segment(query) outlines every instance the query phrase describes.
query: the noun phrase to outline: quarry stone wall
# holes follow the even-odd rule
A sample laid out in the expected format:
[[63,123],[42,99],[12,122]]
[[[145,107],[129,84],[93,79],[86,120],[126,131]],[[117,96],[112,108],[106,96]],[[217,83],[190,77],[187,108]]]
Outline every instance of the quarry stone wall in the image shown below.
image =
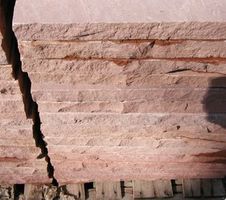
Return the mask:
[[[16,0],[13,27],[15,38],[10,30],[0,35],[1,43],[13,52],[9,54],[4,48],[0,49],[1,71],[0,75],[1,89],[0,97],[1,125],[1,142],[0,151],[1,159],[0,174],[7,178],[1,180],[15,182],[45,182],[56,181],[61,184],[95,181],[146,180],[186,178],[223,178],[226,174],[226,75],[226,17],[223,11],[226,6],[225,1],[185,1],[181,4],[176,1],[144,1],[143,6],[137,0],[130,4],[126,1],[105,1],[95,6],[98,1],[59,1],[55,4],[51,1]],[[1,5],[1,18],[4,10],[4,1],[0,1]],[[8,24],[1,21],[1,31]],[[43,159],[36,160],[41,150]],[[10,60],[7,55],[11,55],[17,61]],[[3,40],[11,35],[11,39]]]

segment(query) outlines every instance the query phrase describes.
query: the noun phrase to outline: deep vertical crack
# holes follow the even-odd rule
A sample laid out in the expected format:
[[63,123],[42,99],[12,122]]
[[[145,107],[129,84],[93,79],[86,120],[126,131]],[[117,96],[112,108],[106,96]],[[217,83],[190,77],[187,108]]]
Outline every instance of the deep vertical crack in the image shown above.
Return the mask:
[[4,51],[6,55],[8,64],[12,65],[12,74],[15,80],[18,80],[18,82],[22,95],[26,117],[33,120],[33,137],[35,141],[36,147],[40,148],[41,152],[37,158],[44,158],[47,163],[47,168],[48,176],[52,179],[52,183],[54,186],[58,186],[58,182],[54,176],[54,168],[51,162],[51,160],[48,154],[47,144],[44,139],[44,136],[41,130],[41,122],[39,113],[38,109],[38,105],[33,99],[31,93],[31,81],[27,72],[23,72],[22,68],[22,64],[17,40],[12,27],[14,9],[16,0],[0,0],[0,31],[3,37],[1,46]]

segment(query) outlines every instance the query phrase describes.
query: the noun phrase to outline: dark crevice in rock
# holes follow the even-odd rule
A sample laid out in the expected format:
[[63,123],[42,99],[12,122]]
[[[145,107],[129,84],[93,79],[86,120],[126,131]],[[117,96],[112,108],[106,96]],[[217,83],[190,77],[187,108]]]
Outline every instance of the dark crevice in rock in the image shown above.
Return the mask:
[[189,69],[175,69],[177,70],[173,70],[166,73],[168,74],[179,73],[179,72],[188,71],[192,71]]
[[12,65],[12,74],[15,80],[18,80],[19,85],[22,95],[26,117],[33,120],[33,137],[35,141],[37,147],[41,148],[41,153],[37,158],[44,158],[47,163],[47,169],[48,175],[52,180],[52,185],[58,186],[58,183],[54,176],[54,168],[48,155],[47,143],[45,142],[44,137],[41,130],[41,122],[39,113],[38,109],[38,105],[33,99],[31,93],[31,81],[29,77],[28,73],[22,71],[22,62],[21,62],[17,39],[13,31],[12,26],[13,15],[15,3],[15,0],[0,0],[0,31],[3,37],[2,44],[2,48],[6,55],[8,63]]
[[24,189],[25,185],[23,184],[16,184],[13,186],[14,190],[14,198],[15,200],[19,200],[20,199],[20,195],[24,194]]

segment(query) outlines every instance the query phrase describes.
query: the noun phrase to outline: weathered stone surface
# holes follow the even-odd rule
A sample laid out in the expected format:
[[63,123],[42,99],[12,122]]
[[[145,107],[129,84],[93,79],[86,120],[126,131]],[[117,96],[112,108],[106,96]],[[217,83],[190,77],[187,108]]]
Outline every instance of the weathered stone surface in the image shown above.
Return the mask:
[[[17,1],[15,14],[14,29],[19,40],[23,71],[28,73],[31,84],[31,93],[38,106],[41,123],[41,130],[48,145],[48,154],[53,165],[56,178],[60,183],[131,179],[141,179],[148,180],[159,179],[224,177],[226,173],[225,141],[226,113],[225,103],[226,73],[226,33],[225,15],[222,11],[226,2],[220,1],[195,2],[188,0],[175,4],[165,0],[161,12],[153,7],[160,6],[160,1],[147,1],[143,4],[137,1],[129,5],[127,0],[121,3],[105,1],[98,7],[92,8],[96,1],[83,1],[84,5],[90,5],[81,8],[92,9],[87,19],[87,10],[80,9],[80,1],[53,2],[52,7],[46,6],[51,0],[30,3],[25,0]],[[22,176],[22,181],[30,181],[35,173],[32,169],[43,170],[43,165],[31,166],[31,160],[37,150],[30,139],[26,140],[30,124],[23,119],[18,120],[13,114],[18,117],[22,110],[18,99],[9,99],[14,95],[18,98],[18,92],[14,86],[8,87],[10,80],[10,70],[2,67],[0,78],[3,83],[0,96],[0,110],[2,114],[0,123],[1,131],[0,150],[4,163],[6,157],[22,160],[28,157],[28,161],[12,173],[18,172],[18,176]],[[12,172],[13,165],[11,161],[6,170],[0,168],[0,173]],[[16,138],[21,132],[21,137],[9,145],[3,145],[10,142],[10,138]],[[192,15],[186,15],[188,9],[192,7]],[[21,174],[25,168],[29,168],[25,175]],[[67,10],[67,18],[62,14]],[[6,100],[11,105],[6,107]],[[123,21],[133,14],[129,20]]]
[[[0,149],[0,157],[5,158],[3,157],[10,158],[25,159],[23,160],[29,159],[36,158],[40,153],[39,149],[34,146],[36,145],[30,145],[32,146],[25,144],[21,143],[19,146],[19,144],[14,146],[10,144],[1,146]],[[32,143],[31,141],[30,143]]]
[[90,23],[72,24],[70,21],[70,24],[34,24],[20,24],[14,20],[14,30],[19,40],[23,41],[38,40],[106,40],[124,40],[157,39],[161,40],[174,39],[199,39],[203,40],[214,39],[226,39],[225,33],[226,31],[226,22],[186,22],[174,23],[170,22],[168,23],[164,22],[160,23]]
[[198,89],[199,88],[204,89],[210,87],[216,87],[221,88],[225,87],[226,83],[226,79],[218,74],[210,74],[191,72],[181,72],[178,74],[150,75],[149,76],[132,74],[128,75],[124,74],[119,76],[107,76],[106,79],[97,77],[89,78],[89,76],[75,75],[69,75],[65,76],[62,74],[34,73],[30,73],[31,80],[35,83],[33,85],[34,90],[36,90],[44,87],[43,91],[44,90],[62,90],[66,88],[71,90],[75,89],[78,90],[85,89],[89,90],[96,89],[103,89],[107,90],[112,89],[114,90],[119,89],[143,89],[148,90],[150,87],[155,88],[186,88],[190,89],[194,88]]
[[10,81],[6,81],[0,80],[0,94],[1,98],[3,98],[9,96],[14,96],[15,94],[15,97],[19,95],[20,93],[21,95],[20,89],[19,89],[17,81],[12,80]]
[[157,42],[153,41],[143,42],[129,42],[121,43],[109,41],[98,41],[76,42],[37,42],[20,42],[20,50],[24,58],[31,58],[35,55],[36,58],[52,58],[71,59],[75,58],[86,59],[90,58],[105,59],[135,59],[158,58],[226,58],[226,41],[179,41]]
[[15,128],[9,127],[2,127],[1,130],[0,135],[1,139],[5,139],[9,140],[11,138],[15,140],[19,138],[22,140],[24,139],[24,140],[28,138],[29,136],[30,138],[30,131],[32,131],[28,128],[19,127]]
[[[8,63],[7,60],[6,56],[3,50],[0,48],[0,65],[7,64]],[[1,37],[0,40],[1,42]]]
[[12,66],[10,65],[0,65],[0,78],[1,82],[3,80],[8,81],[6,80],[11,81],[13,80],[12,77]]
[[226,60],[211,59],[197,60],[197,62],[188,59],[187,61],[173,60],[145,59],[147,60],[108,60],[97,60],[93,59],[83,60],[69,60],[55,59],[51,60],[39,59],[31,59],[23,58],[23,70],[29,73],[51,73],[49,74],[58,73],[73,73],[87,75],[91,77],[100,75],[100,74],[108,76],[115,74],[124,74],[141,73],[149,75],[150,74],[164,74],[183,71],[206,72],[206,74],[211,73],[218,73],[222,75],[226,75]]
[[[65,0],[65,2],[56,2],[53,0],[40,0],[39,2],[26,0],[21,0],[17,2],[14,21],[17,23],[38,23],[53,24],[57,23],[64,24],[79,22],[80,23],[93,22],[91,23],[103,22],[107,23],[112,22],[157,22],[166,22],[201,21],[205,21],[209,22],[214,21],[225,21],[226,15],[223,8],[226,6],[225,1],[221,0],[201,1],[184,0],[182,3],[180,0],[171,0],[170,2],[165,0],[143,0],[141,5],[139,0],[134,0],[132,4],[129,0],[126,0],[122,2],[115,0],[87,0],[84,2],[77,0]],[[50,7],[47,5],[53,5]]]
[[[150,163],[137,163],[134,157],[134,162],[126,163],[128,162],[116,163],[112,163],[106,164],[106,162],[100,161],[96,161],[95,163],[89,162],[71,162],[71,166],[64,161],[61,165],[56,168],[56,176],[61,183],[70,182],[71,180],[75,180],[75,182],[89,182],[93,180],[101,181],[118,181],[121,179],[126,180],[130,180],[134,178],[140,180],[155,180],[161,177],[161,179],[172,179],[176,173],[180,178],[191,178],[189,177],[197,178],[201,177],[203,178],[207,177],[214,178],[219,177],[220,179],[225,172],[224,165],[220,164],[194,163],[167,163],[167,164],[159,162]],[[64,174],[64,170],[67,170],[68,174]],[[207,170],[202,170],[205,168]]]
[[205,104],[203,102],[191,101],[187,101],[187,98],[183,101],[169,101],[168,99],[164,100],[158,99],[156,97],[156,100],[148,101],[147,100],[122,102],[112,101],[96,101],[92,102],[88,101],[78,102],[53,102],[55,101],[47,102],[39,102],[39,111],[48,113],[48,112],[52,113],[61,112],[88,112],[95,113],[93,112],[122,113],[165,113],[163,112],[172,113],[203,113],[207,112],[206,107],[208,107],[208,113],[225,113],[226,111],[225,105],[225,101],[221,99],[215,99]]
[[49,183],[50,181],[47,174],[46,166],[46,162],[43,160],[39,161],[35,158],[40,154],[40,150],[36,146],[35,141],[33,138],[33,133],[32,128],[33,124],[32,119],[27,119],[24,110],[24,105],[21,92],[17,81],[14,80],[11,74],[13,68],[9,65],[0,65],[0,123],[0,178],[0,183],[14,184],[33,183]]
[[59,89],[55,88],[55,90],[40,88],[36,87],[33,91],[32,94],[35,100],[41,103],[46,103],[50,102],[57,103],[65,103],[99,102],[103,101],[110,102],[118,102],[120,103],[133,101],[137,102],[148,101],[146,102],[157,100],[172,102],[199,102],[205,105],[207,104],[209,100],[214,99],[214,101],[220,101],[226,98],[225,89],[223,88],[166,88],[158,89],[160,88],[138,89],[75,89],[67,90]]
[[24,110],[24,106],[21,98],[20,101],[11,100],[1,101],[0,102],[0,111],[3,115],[3,113],[8,113],[12,112],[15,113],[20,112],[21,114]]
[[16,167],[10,168],[6,168],[6,167],[0,169],[1,178],[0,183],[3,184],[15,184],[15,180],[17,184],[23,184],[27,183],[40,184],[50,183],[49,179],[46,173],[45,174],[46,170],[45,168],[41,170],[40,169],[32,168],[27,168],[29,167],[23,168],[24,167],[18,168],[14,168]]
[[[163,113],[148,113],[131,113],[126,114],[110,113],[48,113],[42,113],[41,115],[43,124],[41,129],[45,130],[46,136],[53,133],[60,136],[63,134],[66,136],[83,134],[81,135],[98,135],[107,134],[111,133],[112,135],[117,134],[135,133],[143,135],[144,134],[152,134],[178,130],[188,132],[200,132],[204,133],[215,132],[221,132],[225,133],[224,129],[225,125],[226,114],[213,114],[208,116],[207,114],[195,114],[175,113],[171,114]],[[52,126],[54,126],[51,133],[49,129]],[[67,130],[67,132],[62,132],[62,130]]]

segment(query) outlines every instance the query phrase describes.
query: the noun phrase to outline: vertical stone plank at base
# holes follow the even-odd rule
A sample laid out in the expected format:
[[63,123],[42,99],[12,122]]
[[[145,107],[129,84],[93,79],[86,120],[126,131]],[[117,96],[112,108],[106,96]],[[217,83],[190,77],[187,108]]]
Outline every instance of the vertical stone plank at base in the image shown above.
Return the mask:
[[88,191],[88,195],[87,200],[96,200],[96,190],[94,189],[89,189]]
[[158,198],[160,198],[173,197],[173,192],[172,185],[170,180],[155,180],[157,181],[153,181],[155,196]]
[[200,179],[191,179],[185,180],[185,178],[182,182],[183,192],[183,196],[186,197],[200,197],[201,195],[201,183]]
[[151,198],[155,197],[155,193],[154,188],[153,181],[142,181],[136,180],[134,181],[133,182],[133,195],[134,199],[145,198]]
[[102,182],[100,183],[96,182],[96,199],[101,200],[118,200],[122,199],[122,195],[121,186],[120,182]]
[[218,197],[225,196],[226,194],[222,179],[213,179],[212,182],[213,191],[213,195],[214,197]]
[[66,187],[68,192],[76,198],[81,200],[85,200],[85,189],[84,184],[68,184]]
[[206,197],[211,197],[212,195],[212,183],[211,179],[202,179],[201,181],[201,185],[203,193],[203,196]]
[[42,192],[43,190],[42,186],[38,186],[29,184],[25,184],[24,192],[25,200],[34,200],[43,199],[43,192]]

